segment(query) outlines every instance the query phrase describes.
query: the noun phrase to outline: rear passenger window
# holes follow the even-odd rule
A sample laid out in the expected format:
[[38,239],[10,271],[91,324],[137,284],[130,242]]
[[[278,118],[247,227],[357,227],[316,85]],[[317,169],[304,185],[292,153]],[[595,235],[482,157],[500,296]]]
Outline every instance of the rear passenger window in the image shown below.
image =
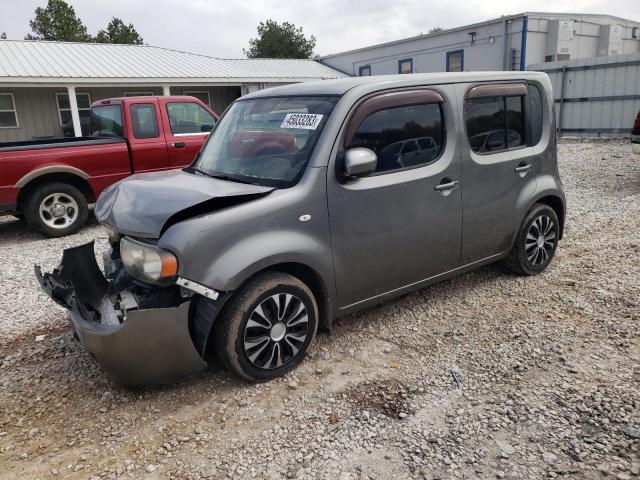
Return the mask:
[[542,99],[539,88],[530,84],[528,88],[531,137],[531,144],[536,145],[541,140],[543,124]]
[[488,153],[501,151],[511,148],[515,148],[525,144],[525,124],[524,119],[523,96],[493,96],[468,99],[465,102],[465,118],[470,146],[475,153]]
[[159,136],[159,132],[155,106],[152,104],[134,104],[130,106],[133,133],[135,138],[140,139],[155,138]]
[[400,169],[424,165],[436,160],[442,149],[444,141],[443,114],[440,103],[396,107],[377,111],[366,117],[358,127],[346,148],[365,147],[374,150],[378,156],[378,162],[376,172],[388,172]]

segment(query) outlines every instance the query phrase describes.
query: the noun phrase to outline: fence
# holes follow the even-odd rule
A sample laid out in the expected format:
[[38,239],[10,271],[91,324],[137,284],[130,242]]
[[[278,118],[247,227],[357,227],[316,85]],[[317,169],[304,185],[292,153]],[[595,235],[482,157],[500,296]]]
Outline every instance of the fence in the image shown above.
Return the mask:
[[556,126],[559,135],[598,137],[623,137],[629,135],[640,106],[640,53],[598,57],[528,65],[527,70],[543,71],[549,75],[553,87],[556,110]]

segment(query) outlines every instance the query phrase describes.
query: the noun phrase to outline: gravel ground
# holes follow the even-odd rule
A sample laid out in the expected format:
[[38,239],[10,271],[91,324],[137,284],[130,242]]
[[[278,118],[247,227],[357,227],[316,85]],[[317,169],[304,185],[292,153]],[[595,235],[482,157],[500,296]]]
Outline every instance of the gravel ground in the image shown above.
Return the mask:
[[[61,248],[105,235],[95,224],[76,236],[47,241],[29,232],[21,221],[0,219],[0,243],[5,261],[0,264],[0,478],[307,478],[312,479],[505,478],[640,479],[640,354],[638,328],[640,311],[640,163],[631,157],[629,145],[615,142],[576,142],[560,144],[560,167],[568,198],[567,229],[554,262],[544,274],[533,278],[516,277],[493,265],[338,321],[334,335],[320,335],[307,361],[286,378],[259,385],[246,384],[215,368],[172,388],[130,392],[113,385],[67,332],[65,313],[38,291],[31,266],[38,262],[49,268],[57,263]],[[46,334],[44,342],[34,342],[36,334]]]

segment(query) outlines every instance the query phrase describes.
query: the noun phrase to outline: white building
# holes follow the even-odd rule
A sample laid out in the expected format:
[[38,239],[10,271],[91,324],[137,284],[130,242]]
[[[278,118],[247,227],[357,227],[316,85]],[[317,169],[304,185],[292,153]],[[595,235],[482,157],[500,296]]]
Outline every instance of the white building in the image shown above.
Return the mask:
[[455,28],[321,57],[322,63],[350,75],[370,75],[451,71],[505,70],[524,70],[528,64],[532,64],[582,58],[640,52],[640,22],[609,15],[526,12],[521,14],[506,16],[471,25]]

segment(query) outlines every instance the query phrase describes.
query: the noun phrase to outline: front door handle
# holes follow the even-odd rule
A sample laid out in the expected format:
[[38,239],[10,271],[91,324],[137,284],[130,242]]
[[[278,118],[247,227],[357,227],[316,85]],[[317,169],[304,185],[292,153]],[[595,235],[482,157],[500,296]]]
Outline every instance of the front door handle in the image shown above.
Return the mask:
[[434,187],[434,190],[442,193],[445,192],[449,192],[454,189],[458,187],[459,181],[452,181],[449,179],[444,179],[442,182]]
[[174,147],[178,149],[181,148],[185,148],[186,144],[183,142],[175,142],[174,145]]
[[531,168],[532,165],[530,164],[522,164],[517,167],[516,167],[514,171],[519,174],[528,172]]

